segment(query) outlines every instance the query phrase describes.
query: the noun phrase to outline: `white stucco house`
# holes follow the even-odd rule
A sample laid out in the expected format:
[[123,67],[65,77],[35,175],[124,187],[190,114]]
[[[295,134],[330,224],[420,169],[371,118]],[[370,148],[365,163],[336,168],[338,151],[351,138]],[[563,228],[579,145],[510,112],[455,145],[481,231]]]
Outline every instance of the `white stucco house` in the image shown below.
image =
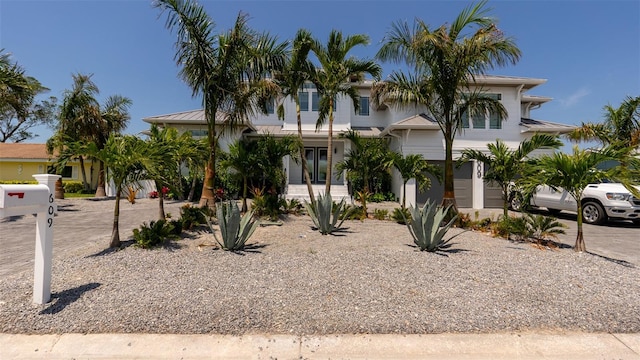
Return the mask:
[[[402,154],[422,154],[430,163],[444,164],[445,148],[443,137],[437,123],[424,113],[424,109],[416,108],[399,110],[385,105],[373,109],[370,99],[372,81],[364,81],[357,84],[360,90],[361,104],[359,112],[355,114],[352,102],[345,98],[337,99],[333,129],[333,149],[327,149],[327,127],[316,130],[318,94],[311,83],[301,90],[301,115],[305,150],[316,192],[324,191],[326,171],[327,151],[333,151],[333,164],[341,161],[350,148],[350,141],[338,137],[339,133],[352,129],[359,131],[362,137],[389,137],[391,149]],[[514,148],[537,132],[554,133],[566,133],[575,127],[568,125],[532,119],[531,111],[552,99],[547,97],[530,95],[527,91],[547,81],[543,79],[490,75],[477,77],[473,86],[481,86],[484,91],[500,100],[508,112],[508,119],[500,121],[494,116],[475,117],[466,122],[463,131],[455,137],[453,153],[454,159],[460,156],[463,149],[470,148],[486,151],[488,143],[500,139]],[[470,162],[455,170],[455,192],[458,206],[464,208],[502,207],[500,190],[483,183],[484,168],[482,163]],[[273,111],[267,115],[260,115],[252,119],[232,135],[222,138],[220,142],[223,149],[240,136],[251,137],[269,133],[275,136],[297,135],[297,125],[294,101],[287,99],[285,103],[285,118],[282,122]],[[194,137],[206,136],[207,126],[202,109],[143,118],[145,122],[163,127],[168,126],[175,127],[181,132],[189,131]],[[286,157],[283,161],[287,176],[286,198],[303,198],[308,197],[302,174],[302,167]],[[430,189],[424,192],[418,190],[412,179],[407,185],[407,204],[423,203],[427,198],[442,199],[443,186],[434,180]],[[348,196],[346,176],[337,177],[333,171],[331,194],[335,197]],[[403,190],[401,178],[394,173],[391,190],[401,199]]]

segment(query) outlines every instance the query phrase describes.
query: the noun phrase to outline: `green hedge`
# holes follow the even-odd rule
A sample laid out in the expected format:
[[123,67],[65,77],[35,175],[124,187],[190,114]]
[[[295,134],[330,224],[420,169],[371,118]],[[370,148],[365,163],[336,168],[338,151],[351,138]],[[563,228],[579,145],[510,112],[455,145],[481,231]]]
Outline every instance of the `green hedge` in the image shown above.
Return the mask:
[[16,180],[9,180],[7,181],[0,181],[0,184],[37,184],[39,183],[35,180],[22,180],[24,181]]

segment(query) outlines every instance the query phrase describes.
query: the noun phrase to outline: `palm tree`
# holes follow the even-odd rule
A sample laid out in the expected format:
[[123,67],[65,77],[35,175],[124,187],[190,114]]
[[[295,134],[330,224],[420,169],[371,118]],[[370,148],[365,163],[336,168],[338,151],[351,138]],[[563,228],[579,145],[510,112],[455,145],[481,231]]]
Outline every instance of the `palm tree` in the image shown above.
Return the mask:
[[392,164],[392,160],[388,145],[385,139],[377,138],[362,138],[357,131],[350,129],[348,132],[338,135],[351,141],[352,146],[345,156],[344,160],[336,164],[337,175],[341,177],[343,173],[347,172],[347,179],[353,184],[361,184],[362,189],[358,189],[354,188],[354,192],[362,190],[366,193],[370,193],[372,178],[377,177],[380,173],[387,172]]
[[242,182],[242,207],[241,211],[244,213],[248,211],[247,200],[249,184],[248,186],[249,178],[256,163],[251,151],[247,142],[242,140],[238,140],[230,145],[229,146],[229,150],[226,156],[221,160],[220,164],[223,169],[230,170],[239,177]]
[[[127,126],[130,116],[128,109],[132,105],[132,101],[128,98],[120,95],[111,95],[106,100],[100,111],[99,121],[93,132],[93,141],[95,141],[99,148],[103,148],[106,144],[107,139],[113,135],[119,135]],[[98,183],[95,196],[100,197],[106,196],[105,183],[105,165],[103,161],[99,160],[99,164]]]
[[265,81],[266,75],[281,69],[285,62],[286,44],[276,42],[276,39],[265,33],[258,33],[247,26],[248,17],[244,14],[239,14],[232,29],[225,33],[214,35],[215,24],[201,5],[194,0],[156,0],[153,6],[168,12],[166,27],[177,32],[175,61],[180,68],[180,77],[191,87],[193,97],[202,95],[202,101],[208,128],[209,153],[200,205],[215,207],[214,180],[218,134],[217,125],[223,125],[223,130],[232,129],[235,125],[247,122],[250,116],[259,111],[266,112],[266,104],[277,95],[273,81]]
[[496,115],[501,121],[507,117],[506,110],[502,104],[483,93],[481,87],[473,89],[472,85],[475,81],[477,75],[484,75],[487,70],[510,63],[515,64],[520,56],[520,51],[511,38],[506,37],[495,25],[493,19],[486,16],[489,9],[484,8],[486,1],[482,1],[477,4],[465,8],[452,23],[433,29],[420,20],[416,20],[412,29],[406,22],[397,22],[383,39],[384,43],[376,56],[383,61],[403,62],[413,69],[413,73],[409,75],[396,71],[391,74],[388,80],[375,84],[372,90],[374,104],[387,103],[400,107],[424,106],[439,125],[445,141],[445,157],[443,206],[452,206],[452,211],[457,212],[457,206],[455,201],[452,148],[455,135],[462,130],[462,119],[465,113],[472,116],[489,112]]
[[[308,55],[311,48],[312,38],[310,33],[304,29],[299,29],[293,41],[293,48],[290,56],[283,70],[276,75],[277,82],[280,88],[281,93],[285,98],[289,97],[293,100],[296,106],[297,131],[299,140],[302,145],[303,141],[301,115],[299,94],[305,83],[315,71],[313,63],[308,59]],[[304,179],[306,183],[311,203],[315,203],[315,196],[313,190],[306,157],[304,151],[304,146],[300,146],[300,153]],[[280,120],[284,119],[284,103],[282,102],[278,107],[277,113]]]
[[604,108],[604,122],[595,124],[593,123],[584,123],[566,136],[573,141],[597,141],[604,146],[612,144],[618,144],[623,147],[628,146],[636,148],[640,145],[640,96],[636,97],[627,97],[617,109],[608,104]]
[[[153,124],[150,130],[150,135],[146,142],[147,146],[146,151],[151,151],[151,154],[158,153],[164,153],[163,157],[157,159],[158,163],[150,163],[150,165],[146,170],[147,174],[154,180],[156,189],[160,190],[166,186],[171,186],[179,168],[179,154],[180,142],[177,129],[170,127],[165,127],[160,129],[157,125]],[[159,220],[166,220],[166,215],[164,209],[164,196],[160,191],[159,202]]]
[[505,219],[508,215],[509,193],[510,187],[518,175],[522,173],[527,157],[534,151],[540,149],[559,148],[562,144],[557,135],[539,134],[534,134],[531,138],[521,142],[515,150],[509,148],[501,139],[497,139],[495,144],[491,143],[487,144],[488,153],[473,149],[464,149],[458,163],[462,163],[472,160],[481,161],[485,166],[484,181],[492,184],[496,184],[500,186],[502,192],[503,206],[503,215]]
[[113,183],[115,187],[115,202],[113,228],[109,247],[114,248],[120,247],[119,224],[120,201],[124,187],[140,180],[146,175],[145,168],[150,168],[152,164],[157,163],[163,156],[163,152],[153,151],[143,140],[131,135],[123,136],[112,134],[105,143],[103,148],[99,148],[95,142],[80,141],[67,144],[67,146],[62,152],[57,163],[58,167],[63,167],[65,163],[78,154],[94,157],[105,163],[109,170],[107,176]]
[[402,208],[406,208],[406,185],[411,178],[415,179],[420,189],[425,190],[429,188],[431,184],[430,180],[426,174],[429,173],[434,175],[439,179],[441,176],[441,169],[436,165],[430,164],[425,160],[421,154],[410,154],[403,157],[402,154],[394,153],[393,160],[393,166],[398,170],[403,181],[403,191]]
[[369,41],[368,35],[360,34],[345,36],[339,31],[333,29],[329,36],[326,46],[316,39],[313,41],[311,49],[318,59],[320,68],[315,71],[313,80],[321,97],[319,103],[319,115],[316,128],[320,129],[328,118],[327,163],[325,192],[329,194],[332,180],[333,128],[334,117],[333,108],[338,96],[347,96],[352,100],[355,112],[360,109],[359,96],[355,80],[360,81],[364,80],[365,73],[377,79],[381,76],[381,66],[371,60],[359,60],[353,57],[347,57],[348,53],[355,47],[361,45],[368,45]]
[[544,155],[539,157],[534,166],[528,166],[526,172],[519,183],[526,193],[532,193],[540,185],[547,185],[555,190],[563,189],[577,202],[577,235],[574,250],[578,252],[586,251],[583,232],[583,205],[581,201],[584,190],[588,184],[601,182],[606,180],[620,182],[636,196],[640,196],[640,191],[632,186],[639,184],[634,181],[625,167],[621,166],[611,167],[607,169],[602,169],[597,166],[610,161],[631,162],[636,160],[629,159],[631,152],[629,148],[620,149],[613,146],[609,146],[599,151],[583,150],[574,145],[572,154],[557,152],[552,155]]
[[[99,89],[91,79],[92,75],[79,74],[72,74],[73,82],[73,87],[69,90],[65,90],[62,104],[60,108],[57,127],[55,134],[47,142],[48,153],[52,154],[55,148],[61,152],[67,143],[81,141],[89,141],[93,140],[95,131],[98,127],[100,115],[99,108],[99,104],[95,97],[99,94]],[[84,163],[84,156],[78,153],[84,190],[89,190],[90,186],[87,179]],[[63,198],[63,193],[57,196]],[[61,178],[57,180],[61,183]]]

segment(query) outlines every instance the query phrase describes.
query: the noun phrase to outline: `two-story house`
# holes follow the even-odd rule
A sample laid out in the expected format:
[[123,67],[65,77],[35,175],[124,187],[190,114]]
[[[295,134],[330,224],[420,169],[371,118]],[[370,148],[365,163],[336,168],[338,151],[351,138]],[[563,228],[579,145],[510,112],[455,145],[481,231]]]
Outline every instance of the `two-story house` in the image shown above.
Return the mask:
[[[389,137],[391,149],[402,154],[420,154],[431,163],[444,164],[445,153],[444,140],[438,125],[421,107],[401,109],[384,105],[373,108],[370,97],[373,81],[365,81],[357,84],[360,94],[360,109],[356,113],[350,99],[338,98],[334,109],[333,148],[327,149],[327,125],[316,131],[319,99],[317,90],[310,83],[300,90],[300,105],[305,152],[315,192],[325,191],[327,151],[333,151],[333,163],[341,162],[350,148],[350,141],[338,137],[339,133],[352,129],[359,131],[362,137]],[[484,91],[502,102],[508,113],[508,119],[501,121],[491,114],[465,119],[462,132],[457,135],[454,144],[454,159],[460,156],[463,149],[470,148],[486,151],[488,143],[501,139],[515,149],[522,140],[529,138],[536,132],[565,133],[571,130],[573,126],[531,119],[530,111],[551,100],[550,98],[530,95],[526,92],[536,86],[545,83],[544,79],[499,76],[478,76],[473,86],[481,86]],[[458,206],[471,208],[502,207],[500,190],[483,183],[484,168],[482,163],[470,162],[455,170],[455,189]],[[222,149],[240,136],[251,137],[269,133],[274,136],[297,135],[295,104],[288,98],[285,103],[285,121],[279,120],[273,109],[267,115],[259,115],[233,134],[221,139]],[[207,127],[202,109],[144,118],[145,123],[176,127],[180,132],[189,131],[195,136],[206,136]],[[291,159],[283,159],[287,177],[286,194],[288,198],[307,198],[301,166]],[[423,203],[427,198],[442,199],[444,186],[433,180],[431,188],[423,192],[419,190],[412,179],[407,185],[407,204]],[[333,173],[331,194],[335,197],[348,196],[346,176],[339,177]],[[393,177],[392,191],[401,199],[403,188],[401,179],[396,172]]]

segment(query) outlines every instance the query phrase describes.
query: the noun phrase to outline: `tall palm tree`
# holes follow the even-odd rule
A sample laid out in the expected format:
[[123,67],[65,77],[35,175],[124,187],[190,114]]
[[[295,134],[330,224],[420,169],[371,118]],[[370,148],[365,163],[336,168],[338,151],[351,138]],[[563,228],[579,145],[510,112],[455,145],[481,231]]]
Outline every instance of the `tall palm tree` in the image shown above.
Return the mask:
[[619,146],[627,146],[636,147],[640,146],[640,96],[634,97],[627,96],[617,109],[608,104],[604,108],[604,121],[601,123],[584,123],[566,136],[573,141],[596,141],[605,146],[611,144],[619,144]]
[[[99,104],[96,97],[99,93],[98,87],[91,79],[92,75],[78,73],[72,74],[73,82],[72,88],[64,91],[64,95],[59,114],[57,128],[55,133],[51,139],[47,142],[48,152],[52,154],[54,149],[61,151],[67,143],[81,141],[90,141],[94,139],[96,130],[99,126],[100,118],[100,113]],[[84,163],[84,155],[78,154],[84,190],[89,190],[90,186],[87,179]]]
[[382,71],[380,65],[371,60],[360,60],[352,56],[347,58],[350,51],[355,47],[361,45],[368,45],[369,39],[367,35],[357,34],[344,37],[340,31],[332,30],[325,46],[317,38],[313,41],[311,49],[318,59],[320,68],[316,69],[313,80],[321,97],[319,103],[319,116],[316,126],[318,130],[328,120],[327,153],[327,163],[325,193],[329,194],[332,180],[332,174],[334,103],[339,96],[345,96],[351,99],[356,113],[360,107],[357,83],[363,81],[366,73],[378,80]]
[[411,178],[415,179],[418,186],[421,190],[425,190],[429,188],[431,184],[430,180],[426,174],[429,173],[434,175],[439,179],[441,176],[441,169],[436,165],[430,164],[425,160],[421,154],[410,154],[403,157],[400,153],[394,153],[393,160],[393,165],[399,172],[403,182],[403,191],[402,208],[406,208],[406,185]]
[[563,189],[577,202],[577,235],[574,250],[578,252],[586,251],[583,232],[583,205],[581,201],[584,190],[589,184],[596,183],[606,180],[620,182],[636,196],[640,197],[640,191],[632,186],[638,185],[638,181],[633,179],[625,167],[619,166],[602,169],[597,166],[609,161],[630,162],[638,161],[630,158],[631,152],[629,148],[617,148],[611,145],[599,151],[583,150],[574,145],[572,154],[557,152],[552,155],[544,155],[538,158],[534,166],[528,166],[526,172],[519,183],[526,193],[532,193],[540,185],[547,185],[555,190]]
[[277,95],[276,88],[273,83],[265,80],[266,75],[282,68],[286,57],[286,44],[277,42],[275,38],[266,33],[259,33],[249,28],[247,24],[248,18],[246,14],[239,14],[232,29],[224,33],[214,34],[215,24],[201,5],[194,0],[155,0],[154,6],[167,13],[166,27],[170,30],[175,30],[177,34],[175,62],[180,68],[179,75],[191,88],[193,97],[202,95],[202,101],[208,128],[208,140],[210,151],[207,163],[200,206],[215,206],[214,184],[216,153],[219,132],[216,126],[223,125],[223,130],[232,129],[235,125],[247,122],[250,117],[259,111],[266,112],[266,104]]
[[496,184],[500,186],[502,192],[503,206],[503,215],[506,219],[508,215],[509,191],[510,186],[515,180],[518,175],[522,174],[523,168],[525,166],[527,157],[534,151],[540,149],[559,148],[562,144],[557,135],[541,134],[535,134],[529,139],[522,141],[516,149],[510,149],[501,139],[497,139],[495,144],[491,143],[487,144],[488,153],[473,149],[467,149],[463,150],[462,155],[458,162],[461,163],[474,160],[484,163],[485,167],[484,181],[490,183]]
[[[284,68],[276,77],[281,93],[285,98],[289,97],[294,101],[296,108],[297,130],[298,138],[301,144],[303,144],[303,139],[299,93],[303,88],[305,82],[309,81],[311,76],[314,72],[315,68],[312,62],[308,58],[312,42],[311,34],[306,29],[299,29],[293,41],[293,46],[291,54]],[[302,163],[303,174],[309,195],[311,203],[315,203],[315,195],[314,195],[306,157],[304,151],[304,146],[300,146],[300,156]],[[284,103],[282,102],[278,107],[277,112],[280,119],[284,119]]]
[[507,117],[506,109],[499,101],[485,95],[480,87],[473,88],[476,76],[496,67],[510,63],[515,64],[520,56],[520,52],[512,39],[507,37],[496,26],[493,19],[486,16],[489,9],[485,8],[486,0],[464,9],[451,24],[446,24],[434,29],[418,19],[412,28],[405,22],[394,23],[391,29],[385,36],[383,45],[377,54],[378,58],[384,61],[403,62],[413,69],[413,73],[407,74],[396,71],[391,74],[388,80],[375,84],[372,91],[374,103],[387,103],[400,107],[424,106],[437,122],[444,137],[445,146],[444,193],[442,206],[452,205],[452,211],[458,212],[455,199],[452,149],[455,136],[462,128],[462,120],[464,113],[472,116],[489,112],[498,116],[501,121]]

